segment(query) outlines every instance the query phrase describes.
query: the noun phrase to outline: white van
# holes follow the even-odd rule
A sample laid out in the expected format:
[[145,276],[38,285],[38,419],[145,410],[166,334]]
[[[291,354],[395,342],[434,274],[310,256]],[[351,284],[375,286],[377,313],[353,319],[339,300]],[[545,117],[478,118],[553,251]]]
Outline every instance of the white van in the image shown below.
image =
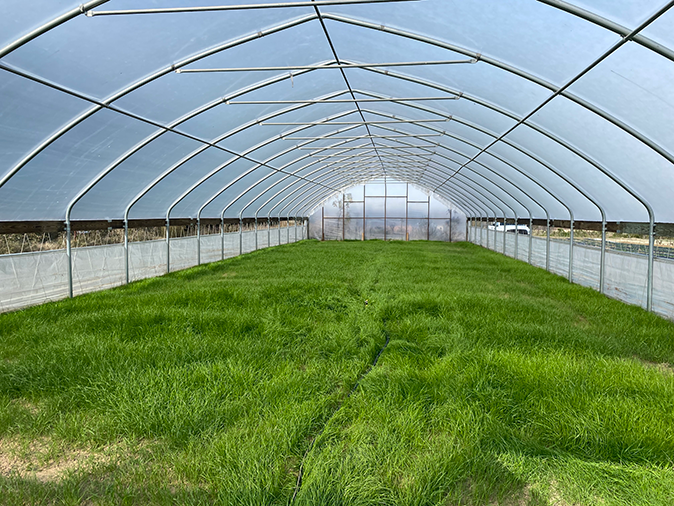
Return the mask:
[[[521,235],[530,235],[530,228],[526,225],[512,225],[505,225],[505,229],[506,233],[517,233]],[[504,229],[503,223],[499,222],[495,222],[487,227],[490,230],[494,230],[502,232]]]

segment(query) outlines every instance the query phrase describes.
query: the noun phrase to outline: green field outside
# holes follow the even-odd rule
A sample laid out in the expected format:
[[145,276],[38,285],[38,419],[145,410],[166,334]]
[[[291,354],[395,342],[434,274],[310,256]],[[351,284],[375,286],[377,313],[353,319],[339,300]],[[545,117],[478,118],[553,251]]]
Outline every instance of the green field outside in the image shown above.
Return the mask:
[[467,243],[381,242],[322,243],[306,240],[106,291],[0,316],[0,504],[353,505],[672,505],[674,499],[674,324],[638,308],[617,302],[544,271]]

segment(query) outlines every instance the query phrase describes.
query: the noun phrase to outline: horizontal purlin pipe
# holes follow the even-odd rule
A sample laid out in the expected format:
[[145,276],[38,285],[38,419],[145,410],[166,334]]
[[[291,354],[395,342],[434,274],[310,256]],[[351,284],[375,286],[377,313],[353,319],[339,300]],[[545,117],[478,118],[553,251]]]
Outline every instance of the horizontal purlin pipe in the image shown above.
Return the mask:
[[164,8],[144,9],[134,9],[103,11],[88,10],[84,13],[89,17],[124,15],[155,14],[189,13],[231,11],[271,9],[276,8],[288,8],[341,5],[353,5],[402,2],[412,2],[420,0],[316,0],[315,2],[311,1],[303,1],[268,3],[248,4],[217,6],[189,7]]
[[395,67],[418,66],[452,65],[455,64],[473,64],[477,62],[477,58],[467,60],[452,60],[430,61],[389,62],[387,63],[349,63],[314,65],[282,66],[254,67],[211,68],[195,69],[177,69],[175,72],[179,74],[202,73],[254,72],[259,71],[276,71],[309,70],[357,68]]
[[389,98],[350,99],[304,100],[260,100],[254,101],[232,100],[224,101],[228,105],[266,105],[289,104],[321,104],[375,102],[403,102],[426,101],[437,101],[460,100],[460,95],[455,96],[433,97],[405,97],[397,98],[393,97]]

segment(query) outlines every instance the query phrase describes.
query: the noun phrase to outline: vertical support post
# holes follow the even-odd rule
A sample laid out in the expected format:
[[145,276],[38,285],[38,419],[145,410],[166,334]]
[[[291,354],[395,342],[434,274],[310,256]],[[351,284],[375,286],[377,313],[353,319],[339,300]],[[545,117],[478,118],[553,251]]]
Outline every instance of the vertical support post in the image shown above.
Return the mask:
[[529,224],[529,240],[528,257],[527,262],[532,265],[532,258],[533,236],[533,219],[530,215]]
[[239,255],[242,255],[243,232],[243,221],[241,215],[239,218]]
[[289,220],[289,214],[286,218],[286,225],[287,223],[286,231],[287,239],[287,243],[290,243],[290,234],[289,227],[290,229]]
[[494,251],[497,251],[497,233],[495,224],[496,222],[496,216],[494,216],[494,230],[493,228],[494,238],[493,244]]
[[574,237],[574,221],[572,217],[570,220],[570,237],[569,250],[570,248],[569,255],[569,281],[573,284],[573,259]]
[[450,206],[449,213],[449,241],[451,244],[452,240],[452,210]]
[[363,209],[362,230],[362,241],[365,241],[365,237],[366,217],[366,212],[367,208],[366,201],[366,185],[363,185]]
[[322,228],[321,233],[322,231],[321,241],[325,241],[325,223],[324,210],[324,206],[322,206],[321,209]]
[[387,181],[385,176],[384,181],[384,241],[388,240],[387,239]]
[[[480,224],[481,230],[480,228],[481,234],[481,240],[485,243],[484,246],[488,248],[489,247],[488,224],[488,218],[485,218],[481,217]],[[485,239],[486,236],[486,241]]]
[[278,245],[281,245],[281,221],[280,210],[279,213],[277,217],[278,233]]
[[254,230],[255,234],[255,251],[259,250],[258,249],[258,227],[257,216],[255,216]]
[[606,221],[605,216],[602,220],[602,231],[601,244],[600,267],[600,293],[604,294],[605,268],[605,262],[606,240]]
[[549,217],[546,221],[546,271],[550,271],[550,221]]
[[167,273],[170,273],[170,219],[167,214],[166,225],[166,238],[167,258]]
[[197,265],[201,265],[201,234],[200,219],[198,216],[197,221],[197,261],[198,259]]
[[221,236],[221,260],[224,260],[225,256],[225,246],[224,225],[224,212],[221,216],[220,230]]
[[653,288],[654,266],[654,242],[656,233],[653,215],[651,212],[649,228],[649,248],[648,257],[647,302],[647,310],[652,311]]
[[66,244],[67,266],[68,288],[68,293],[70,298],[74,297],[73,296],[73,279],[72,256],[71,231],[71,225],[69,219],[66,223]]
[[125,265],[125,276],[126,284],[129,284],[130,280],[129,269],[129,246],[128,223],[128,218],[125,218],[124,223],[124,243]]
[[518,260],[518,241],[519,231],[518,226],[519,220],[517,216],[515,216],[515,237],[514,254],[514,258]]
[[405,240],[409,242],[409,229],[408,225],[409,207],[409,183],[406,183],[405,210]]
[[493,236],[494,234],[493,243],[493,251],[497,251],[497,233],[495,224],[496,222],[496,217],[494,214],[494,218],[493,225],[494,223]]
[[342,241],[346,240],[345,239],[345,222],[346,218],[345,209],[345,195],[342,191]]
[[[486,220],[486,226],[487,242],[487,246],[490,250],[489,245],[489,218],[487,215]],[[495,231],[494,233],[494,234],[496,238]],[[495,220],[495,215],[494,217],[494,222]]]
[[267,224],[268,240],[267,247],[271,247],[271,234],[270,219],[268,215],[267,220]]
[[505,255],[506,254],[505,249],[506,235],[505,237],[506,229],[506,225],[508,222],[508,217],[507,219],[505,215],[503,215],[503,255]]
[[430,207],[431,199],[430,195],[428,195],[427,214],[427,241],[431,240],[430,239]]

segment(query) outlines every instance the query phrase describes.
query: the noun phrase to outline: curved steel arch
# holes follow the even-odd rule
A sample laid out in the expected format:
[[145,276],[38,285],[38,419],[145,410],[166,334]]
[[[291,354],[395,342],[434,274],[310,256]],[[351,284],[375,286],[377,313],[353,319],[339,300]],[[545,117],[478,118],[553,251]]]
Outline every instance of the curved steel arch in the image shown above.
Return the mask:
[[[234,182],[232,182],[218,192],[203,204],[200,208],[197,214],[198,247],[198,265],[201,261],[200,248],[200,216],[203,209],[217,198],[221,194],[234,184]],[[323,170],[323,167],[319,167],[305,176],[301,179],[296,178],[279,193],[283,192],[287,188],[304,181],[302,187],[313,183],[316,181],[308,180],[306,178],[316,172]],[[232,201],[222,210],[220,219],[221,221],[222,259],[224,259],[224,215],[226,211],[235,201]],[[294,172],[290,174],[286,174],[280,181],[265,189],[264,192],[268,191],[281,181],[283,181],[293,176]],[[304,170],[312,164],[306,165],[296,171]],[[258,210],[255,215],[255,219],[257,224],[257,214]],[[249,188],[254,188],[258,183]]]
[[[250,174],[260,166],[256,166],[243,173],[235,179],[231,181],[224,187],[217,192],[200,207],[197,215],[200,216],[201,211],[227,189],[244,177]],[[294,176],[299,179],[304,179],[304,177],[295,176],[295,173],[305,169],[313,164],[320,163],[319,161],[315,161],[310,164],[304,166],[292,173],[286,173],[290,176]],[[292,147],[282,153],[277,153],[269,159],[272,160],[295,150],[296,148]],[[300,160],[305,158],[309,158],[309,154],[284,165],[282,168],[285,168],[295,164]],[[275,137],[265,141],[264,145],[280,139]],[[346,129],[341,129],[325,136],[327,138],[331,135],[344,131]],[[192,186],[191,191],[204,181],[202,181]],[[344,144],[350,141],[345,141],[338,144]],[[279,172],[285,173],[285,171],[276,171]],[[313,183],[313,181],[308,181],[309,183]]]
[[166,131],[167,130],[163,130],[163,131],[160,132],[162,133]]
[[[546,246],[546,269],[549,269],[549,233],[550,215],[547,209],[525,192],[529,199],[530,198],[540,207],[546,212],[548,227]],[[570,218],[570,223],[574,223],[573,210],[566,204],[560,198],[536,181],[530,176],[526,175],[559,202],[566,208]],[[572,282],[573,277],[573,241],[571,241],[569,251],[569,277]],[[527,210],[530,216],[530,223],[531,221],[531,211],[510,193],[499,185],[496,185],[499,189],[507,194]],[[505,180],[502,175],[490,168],[479,162],[475,161],[474,163],[478,163],[486,168],[491,172]],[[481,177],[490,181],[490,183],[495,184],[494,181],[488,179],[482,174],[477,174]],[[604,264],[602,261],[601,266],[601,273],[600,278],[603,278],[603,268]],[[514,216],[517,218],[517,214],[513,208],[511,207]],[[505,239],[506,237],[504,232],[504,254],[505,252]],[[380,127],[387,129],[397,131],[388,127]],[[458,161],[449,159],[455,163],[459,163]],[[438,163],[438,162],[432,159],[432,163]],[[505,212],[504,214],[504,220],[506,220]],[[509,207],[504,201],[504,205]],[[516,168],[520,173],[522,171]],[[599,286],[603,286],[602,282]],[[602,211],[601,207],[598,208]],[[426,125],[420,125],[424,127]],[[405,141],[399,141],[403,143]],[[481,184],[480,186],[484,188]]]
[[[170,219],[170,213],[173,208],[195,189],[215,174],[227,166],[230,162],[215,169],[195,183],[170,205],[166,212],[166,224],[167,233],[166,237],[167,249],[167,272],[170,272],[170,235],[169,231]],[[286,152],[277,153],[265,161],[244,172],[231,181],[199,208],[197,215],[198,235],[200,235],[200,215],[203,209],[227,189],[245,177],[251,174],[260,167],[269,167],[266,163],[287,153]],[[250,187],[243,193],[230,202],[222,213],[222,220],[226,210],[232,204],[261,182],[274,175],[279,173],[283,173],[301,180],[305,180],[304,176],[297,176],[296,173],[287,173],[281,169],[274,169],[251,187]],[[283,137],[276,136],[260,144],[265,145],[280,139]],[[326,186],[322,183],[310,180],[306,180],[307,184],[313,184],[319,186]],[[340,129],[331,135],[339,133],[354,127],[350,127],[345,129]],[[291,152],[295,148],[290,148],[287,152]],[[258,149],[259,145],[255,147],[250,149]],[[197,256],[200,257],[200,251]],[[241,222],[241,215],[239,217]]]
[[[435,45],[440,44],[444,44],[443,47],[459,52],[456,47],[449,48],[445,43],[426,38],[420,39],[409,32],[403,32],[396,30],[391,32],[397,35],[404,36],[427,43],[431,43]],[[373,26],[368,26],[366,22],[364,25],[360,20],[348,19],[342,17],[324,13],[321,16],[326,19],[332,19],[337,21],[346,22],[360,26],[369,28],[373,28]],[[200,58],[228,48],[229,47],[222,47],[209,51],[196,56],[193,56],[187,59],[171,68],[172,70],[188,63],[195,61]],[[253,40],[258,37],[252,37],[248,36],[225,45],[231,47]],[[663,12],[667,10],[669,7],[665,6],[645,23],[644,26],[650,22]],[[285,29],[289,27],[285,23],[269,30],[269,33]],[[316,18],[319,16],[309,16],[298,20],[294,23],[306,22]],[[487,61],[492,65],[496,60],[492,61],[480,55],[482,61]],[[258,36],[266,35],[268,33],[258,32]],[[635,38],[635,34],[631,33],[628,38]],[[144,84],[147,84],[147,78],[140,81]],[[155,78],[159,77],[160,72],[154,74]],[[380,29],[387,30],[383,26],[378,28]],[[638,32],[639,30],[633,30],[633,32]],[[623,34],[627,39],[628,36],[623,33]],[[542,85],[539,81],[537,84]],[[292,24],[292,26],[296,26],[296,24]],[[504,68],[501,65],[500,68]],[[524,77],[521,74],[520,77]],[[130,91],[126,91],[127,94]],[[553,89],[548,86],[548,88]]]
[[[525,209],[527,209],[527,212],[531,215],[530,211],[529,211],[527,206],[522,204],[521,201],[520,201],[509,192],[499,185],[497,183],[496,186],[506,193]],[[517,213],[515,212],[513,208],[506,203],[503,204],[510,208],[513,212],[513,216],[517,217]],[[535,199],[531,199],[538,205],[545,210],[544,206],[541,206]],[[486,177],[482,174],[477,174],[481,177],[486,179]],[[403,179],[412,180],[412,178],[406,177]],[[493,184],[496,184],[492,181],[489,181]],[[442,166],[443,165],[438,163],[440,162],[435,162],[437,163]],[[491,172],[496,172],[492,170],[491,170]],[[424,183],[423,186],[427,186]],[[568,205],[567,208],[568,210]]]
[[[553,166],[538,156],[527,149],[510,140],[503,139],[500,141],[524,154],[546,169],[562,179],[566,183],[597,207],[601,208],[596,201],[596,199],[591,198],[587,192],[587,190],[583,190],[581,185],[575,182],[563,173],[551,167]],[[624,184],[606,168],[574,146],[548,132],[543,129],[537,130],[541,133],[561,145],[593,166],[618,185],[625,189]],[[461,123],[468,127],[490,136],[494,136],[495,134],[487,130],[462,119],[457,116],[452,116],[453,120]],[[402,104],[408,107],[421,110],[442,116],[446,115],[441,112],[434,112],[430,107],[410,104]],[[442,131],[444,134],[457,140],[468,144],[475,148],[479,148],[479,145],[454,134]],[[441,131],[435,127],[428,125],[418,124],[419,127],[439,132]],[[512,165],[512,162],[506,162],[501,156],[487,151],[486,153],[492,156]],[[372,111],[375,114],[384,114]],[[631,193],[626,189],[627,193]]]
[[[31,160],[50,145],[80,123],[100,110],[107,109],[161,128],[165,128],[165,126],[142,117],[114,107],[112,103],[147,84],[184,66],[217,53],[267,35],[281,31],[317,19],[317,15],[310,15],[298,19],[283,23],[274,27],[220,45],[214,48],[210,48],[163,69],[154,72],[126,87],[114,93],[106,99],[98,100],[60,85],[0,63],[0,69],[7,71],[94,104],[92,108],[79,115],[50,136],[15,165],[0,180],[0,188],[17,172]],[[170,130],[191,138],[193,137],[178,131]]]
[[[240,42],[238,41],[232,44],[237,45],[240,43],[245,43],[245,40],[244,42]],[[192,59],[196,59],[200,56],[194,56],[190,58]],[[287,28],[287,27],[283,28],[278,28],[278,30],[281,30]],[[324,15],[324,17],[327,16],[329,19],[330,15],[325,15]],[[307,19],[303,21],[309,21],[309,19]],[[180,63],[179,65],[176,66],[180,66]],[[219,49],[222,50],[224,50],[223,49]],[[223,48],[225,49],[227,48]],[[184,64],[186,64],[185,62]]]
[[[136,203],[162,180],[182,165],[209,147],[208,146],[199,149],[184,157],[156,178],[137,195],[126,208],[124,214],[125,240],[125,267],[127,284],[129,279],[128,242],[128,215],[131,208]],[[241,159],[245,159],[245,155],[235,157],[220,165],[202,177],[179,196],[169,207],[166,212],[167,272],[170,272],[170,212],[174,207],[199,186],[228,166]],[[256,164],[253,168],[246,171],[220,192],[224,192],[227,188],[260,167],[272,168],[267,163],[282,154],[277,154],[264,162]],[[277,136],[248,149],[249,153],[283,137]],[[197,214],[198,234],[200,235],[199,219],[201,211],[210,201],[200,208]],[[235,129],[235,134],[253,125],[252,124]],[[273,113],[265,117],[274,117],[289,111],[285,111],[281,113]],[[271,173],[284,172],[283,168],[279,169],[274,168]],[[338,118],[352,113],[350,112],[338,114]],[[69,228],[69,213],[68,211],[66,224]],[[303,107],[299,106],[290,109],[293,111]],[[343,93],[338,91],[337,96]],[[211,201],[218,196],[216,194]],[[72,209],[72,204],[68,209]],[[301,179],[303,177],[295,176]]]
[[[569,206],[563,203],[560,199],[556,198],[556,200],[560,201],[569,212],[571,222],[573,222],[573,215],[572,211],[569,207]],[[550,214],[546,211],[547,219],[549,224]],[[514,216],[516,214],[513,209]],[[443,146],[440,144],[441,147],[445,147]],[[386,128],[388,127],[384,127],[382,128]],[[548,247],[549,249],[549,245],[548,243]],[[316,141],[318,138],[317,136]],[[541,205],[539,204],[538,204],[539,206]],[[527,208],[524,206],[523,206],[523,207]],[[479,164],[482,165],[484,164]],[[513,164],[508,164],[511,165]],[[521,172],[523,171],[518,171]],[[443,133],[445,133],[444,131]],[[311,140],[310,142],[312,142]],[[398,142],[400,142],[399,140]],[[547,261],[546,263],[548,263]],[[450,149],[451,151],[451,148]],[[493,184],[493,181],[492,182]],[[572,252],[572,249],[571,250]],[[548,256],[549,258],[549,255]]]
[[[588,196],[587,191],[581,191],[579,185],[562,173],[556,170],[551,170],[551,166],[515,143],[511,141],[506,141],[507,144],[522,153],[528,156],[547,170],[552,172],[588,200],[596,206],[602,211],[596,200]],[[480,146],[459,136],[426,124],[418,124],[417,126],[443,134],[478,149]],[[494,133],[453,116],[453,119],[490,136],[495,136]],[[415,104],[403,104],[403,105],[443,116],[447,116],[443,113],[434,111],[426,106],[419,106]],[[366,109],[370,114],[376,114],[389,117],[400,117],[400,115],[393,115],[372,110]],[[503,158],[490,152],[490,155],[500,159],[511,166],[513,166],[512,162],[505,162]],[[530,177],[528,172],[525,172],[518,169],[519,172],[528,177]],[[457,151],[443,145],[443,148],[455,152]],[[466,154],[456,152],[468,158]],[[379,128],[387,128],[380,125]],[[374,97],[378,94],[372,94]]]
[[[630,33],[630,29],[595,13],[562,0],[536,0],[539,2],[565,12],[613,32],[622,37],[627,37]],[[674,51],[641,34],[632,37],[633,41],[670,60],[674,61]]]
[[[474,147],[478,147],[476,144],[461,137],[454,134],[450,134],[431,126],[420,124],[420,127],[441,133]],[[534,181],[533,177],[526,172],[518,168],[511,162],[500,160],[512,167],[517,171],[533,181]],[[468,159],[468,155],[438,143],[438,146],[460,155]],[[567,180],[559,174],[556,174],[563,180],[569,184],[578,191],[578,188],[574,186],[573,182]],[[379,114],[383,116],[392,117],[390,114],[371,111],[367,111],[373,114]],[[553,197],[561,203],[568,211],[569,207],[559,199],[555,197]],[[434,152],[434,156],[439,156],[444,158],[448,157],[440,153]],[[546,191],[548,191],[539,182],[535,183]],[[450,160],[459,165],[461,162],[448,158]],[[491,169],[487,169],[499,176],[498,172]],[[381,126],[379,128],[389,129],[389,127]],[[483,166],[487,167],[483,164],[479,162],[474,162]],[[425,148],[423,149],[427,151],[429,149]],[[579,193],[584,196],[582,192]],[[537,204],[542,207],[538,202]],[[396,117],[400,117],[398,114]]]
[[[323,18],[384,32],[388,33],[449,50],[478,60],[520,77],[549,90],[572,101],[608,121],[648,146],[674,164],[674,155],[652,141],[646,136],[608,113],[601,108],[565,90],[571,84],[577,80],[580,76],[560,87],[513,65],[508,64],[499,60],[454,44],[411,32],[342,15],[330,14],[322,14]],[[667,4],[663,6],[638,27],[622,37],[616,44],[620,47],[631,40],[645,28],[674,6],[674,1],[670,0]]]
[[[520,147],[512,141],[508,141],[508,145],[528,156],[559,177],[577,191],[598,208],[602,218],[602,239],[600,269],[600,292],[604,293],[605,263],[606,235],[606,214],[603,208],[596,199],[565,175],[561,173],[534,154]],[[511,163],[500,156],[490,152],[486,153],[504,163],[531,180],[551,195],[566,208],[570,215],[571,230],[570,243],[570,255],[573,256],[573,214],[570,207],[566,205],[563,201],[553,194],[545,187],[526,172],[521,171],[517,166]],[[652,246],[649,249],[649,267],[647,297],[647,306],[649,306],[649,300],[652,300],[652,268],[653,270]],[[651,213],[649,207],[647,207],[651,221],[651,227],[650,242],[653,241],[654,214]],[[601,172],[607,171],[591,159],[585,155],[581,153],[588,161],[599,168]],[[451,136],[456,139],[467,143],[476,147],[474,144],[457,136]],[[437,130],[435,127],[423,124],[420,127],[432,130]],[[490,170],[492,169],[474,159],[471,163],[476,163]],[[548,237],[549,239],[549,214],[548,216]]]

